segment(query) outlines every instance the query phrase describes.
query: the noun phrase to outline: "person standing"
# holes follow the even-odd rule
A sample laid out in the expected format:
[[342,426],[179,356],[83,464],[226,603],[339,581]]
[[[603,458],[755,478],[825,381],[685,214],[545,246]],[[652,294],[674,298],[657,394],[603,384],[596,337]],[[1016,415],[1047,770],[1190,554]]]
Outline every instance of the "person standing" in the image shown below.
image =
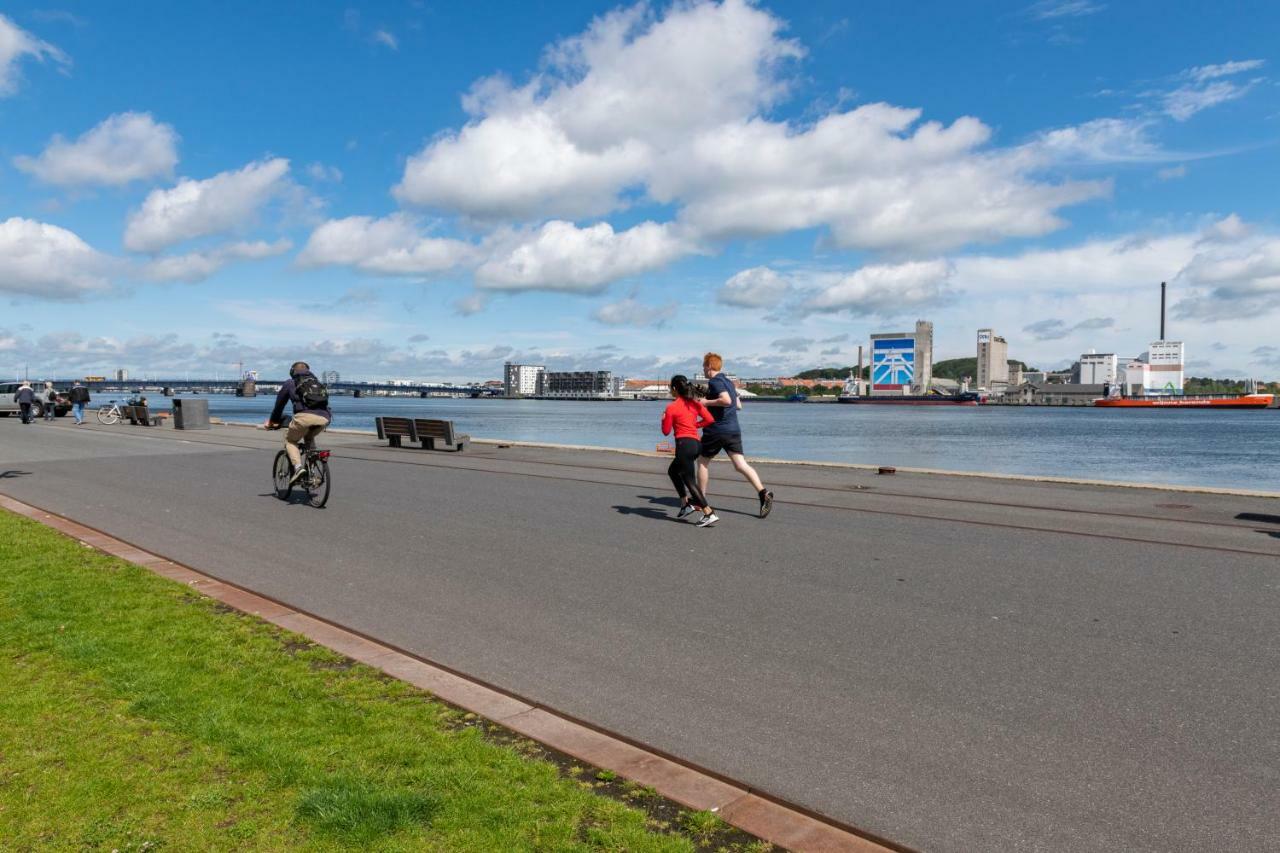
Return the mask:
[[675,457],[668,469],[669,476],[681,500],[681,506],[676,516],[677,520],[686,518],[696,509],[703,513],[696,525],[700,527],[708,527],[719,521],[698,483],[696,464],[701,448],[697,430],[714,423],[714,418],[704,404],[694,398],[692,385],[684,375],[678,374],[671,378],[669,389],[673,400],[665,409],[661,425],[663,435],[673,434],[675,441]]
[[29,424],[31,420],[32,407],[35,400],[35,395],[31,387],[29,382],[24,381],[14,396],[14,402],[18,403],[20,409],[21,419],[23,424]]
[[51,381],[46,381],[42,393],[42,399],[44,406],[44,420],[48,422],[53,421],[56,416],[57,393]]
[[76,380],[70,390],[69,397],[72,404],[72,409],[75,425],[79,426],[83,423],[85,405],[91,401],[89,390]]
[[708,389],[704,403],[715,414],[715,422],[703,430],[701,450],[698,462],[698,482],[703,494],[707,491],[709,480],[709,463],[722,449],[726,452],[734,467],[756,491],[759,501],[759,517],[763,519],[771,512],[774,494],[766,489],[755,470],[745,459],[741,431],[738,420],[738,412],[742,405],[738,392],[732,381],[722,373],[723,361],[718,353],[708,352],[703,359],[703,373],[708,379]]

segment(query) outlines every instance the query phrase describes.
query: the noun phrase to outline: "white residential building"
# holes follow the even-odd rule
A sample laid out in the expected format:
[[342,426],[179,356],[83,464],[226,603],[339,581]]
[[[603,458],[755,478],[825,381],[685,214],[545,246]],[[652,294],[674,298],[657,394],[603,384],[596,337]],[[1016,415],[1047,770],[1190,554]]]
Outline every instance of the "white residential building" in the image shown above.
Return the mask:
[[542,376],[546,371],[544,365],[534,365],[508,363],[504,364],[504,395],[508,397],[535,396],[540,392],[540,381]]

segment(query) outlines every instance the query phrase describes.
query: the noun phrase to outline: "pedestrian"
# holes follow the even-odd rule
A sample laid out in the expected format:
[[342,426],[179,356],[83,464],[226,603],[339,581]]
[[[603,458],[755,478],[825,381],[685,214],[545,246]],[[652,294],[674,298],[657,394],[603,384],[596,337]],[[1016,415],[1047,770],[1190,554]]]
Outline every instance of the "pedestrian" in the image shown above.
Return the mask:
[[35,400],[35,395],[32,390],[29,382],[24,381],[14,396],[14,402],[18,403],[20,408],[21,418],[23,424],[29,424],[31,421],[32,406]]
[[672,434],[675,440],[675,457],[668,469],[668,474],[681,500],[681,505],[676,515],[677,520],[685,518],[698,509],[703,515],[697,522],[698,527],[707,527],[719,521],[698,484],[696,462],[701,451],[698,429],[707,427],[715,420],[704,404],[694,398],[692,385],[684,375],[677,374],[671,378],[669,389],[673,400],[665,409],[661,423],[663,435]]
[[703,494],[707,491],[709,480],[709,463],[722,449],[726,452],[734,467],[756,490],[759,501],[759,517],[763,519],[771,512],[774,494],[766,489],[753,467],[747,463],[744,453],[741,431],[738,420],[738,413],[742,405],[737,389],[731,380],[722,373],[723,363],[721,356],[709,351],[703,359],[703,373],[708,379],[706,398],[703,402],[715,414],[715,422],[703,430],[700,455],[698,461],[698,481]]
[[80,426],[84,421],[84,413],[85,405],[91,401],[89,390],[78,381],[75,381],[69,393],[75,425]]
[[44,421],[53,421],[56,415],[56,407],[58,396],[52,382],[46,381],[42,395],[44,406]]

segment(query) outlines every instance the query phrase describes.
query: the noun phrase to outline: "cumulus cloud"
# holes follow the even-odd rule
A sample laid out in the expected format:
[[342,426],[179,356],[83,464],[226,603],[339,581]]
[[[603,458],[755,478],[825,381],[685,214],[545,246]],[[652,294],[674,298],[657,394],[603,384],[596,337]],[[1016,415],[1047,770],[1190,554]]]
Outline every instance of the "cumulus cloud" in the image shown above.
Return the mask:
[[1043,182],[1031,175],[1044,164],[1020,150],[989,151],[990,129],[972,116],[946,125],[922,120],[922,111],[878,103],[828,112],[810,126],[768,119],[766,112],[788,92],[787,62],[803,54],[799,44],[782,36],[782,21],[743,0],[675,5],[660,16],[641,5],[602,16],[584,34],[552,46],[543,71],[520,88],[502,79],[481,80],[463,102],[474,118],[462,128],[434,140],[409,160],[395,194],[405,203],[428,206],[472,217],[519,219],[595,217],[627,205],[637,193],[674,208],[687,234],[716,240],[824,227],[838,246],[931,253],[970,242],[1041,235],[1062,226],[1056,210],[1109,192],[1107,182]]
[[74,233],[61,227],[24,218],[14,217],[0,223],[0,292],[54,299],[73,299],[108,290],[112,260],[95,250]]
[[298,257],[299,264],[305,267],[332,265],[346,265],[367,272],[383,275],[424,276],[442,272],[472,261],[475,251],[473,245],[454,239],[424,236],[413,219],[403,214],[395,214],[382,218],[358,216],[325,222],[314,230]]
[[629,297],[620,301],[603,305],[596,309],[592,314],[593,319],[603,324],[613,326],[659,327],[675,316],[679,306],[673,302],[655,306],[642,303],[633,297]]
[[314,181],[318,183],[324,183],[328,182],[339,183],[343,180],[343,174],[341,170],[336,167],[327,165],[319,162],[313,162],[306,168],[306,174]]
[[488,306],[488,294],[476,292],[457,299],[453,304],[455,313],[461,316],[471,316],[481,312]]
[[232,243],[207,250],[154,258],[144,265],[144,273],[148,278],[158,281],[177,281],[192,283],[204,281],[232,261],[257,260],[286,253],[293,246],[287,239],[273,242],[261,241],[249,241]]
[[750,308],[770,308],[778,306],[790,295],[792,288],[791,282],[785,277],[769,267],[760,266],[740,271],[727,280],[716,294],[716,300],[722,304]]
[[1077,331],[1099,330],[1114,327],[1115,321],[1110,318],[1092,318],[1070,325],[1060,319],[1046,319],[1029,324],[1023,327],[1023,331],[1029,334],[1034,340],[1041,341],[1060,340],[1068,337]]
[[51,61],[63,68],[69,67],[70,59],[65,53],[55,46],[38,38],[17,26],[10,18],[0,13],[0,97],[7,97],[16,93],[20,83],[20,74],[18,66],[21,60],[28,57],[40,62]]
[[170,175],[178,162],[177,147],[178,135],[172,126],[158,122],[148,113],[127,112],[113,115],[71,142],[56,134],[38,157],[19,156],[14,159],[14,166],[46,183],[66,187],[87,185],[122,186],[131,182]]
[[891,265],[867,265],[823,287],[804,301],[802,309],[809,312],[828,311],[846,311],[859,316],[875,315],[889,317],[912,311],[921,306],[935,304],[950,294],[949,281],[954,273],[953,266],[944,260],[937,259],[928,261],[914,261]]
[[645,222],[618,233],[607,222],[581,228],[570,222],[555,220],[545,224],[529,236],[502,250],[480,265],[476,273],[478,286],[495,290],[541,290],[588,293],[599,292],[611,282],[659,268],[696,250],[696,246],[678,234],[678,229],[668,224]]
[[129,217],[124,236],[124,246],[133,251],[153,253],[190,239],[232,231],[251,221],[262,207],[286,188],[289,163],[287,159],[278,158],[251,163],[238,170],[224,172],[204,180],[183,179],[171,189],[151,191],[139,209]]
[[1173,309],[1174,316],[1206,322],[1243,319],[1271,313],[1280,308],[1280,237],[1273,235],[1258,235],[1252,238],[1238,239],[1228,243],[1204,243],[1191,260],[1176,276],[1175,281],[1196,288],[1196,295],[1180,301]]

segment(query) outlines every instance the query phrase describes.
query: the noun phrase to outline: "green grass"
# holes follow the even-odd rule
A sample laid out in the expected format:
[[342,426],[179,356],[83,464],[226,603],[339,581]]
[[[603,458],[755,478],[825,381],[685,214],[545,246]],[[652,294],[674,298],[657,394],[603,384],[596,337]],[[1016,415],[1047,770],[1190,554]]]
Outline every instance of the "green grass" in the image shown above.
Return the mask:
[[0,512],[0,838],[4,849],[56,850],[578,850],[687,851],[705,844],[704,826],[691,818],[692,838],[655,832],[647,813],[593,793],[548,761],[523,756],[529,749],[495,743],[461,714],[413,688],[254,619],[242,616],[133,565],[108,557],[26,519]]

